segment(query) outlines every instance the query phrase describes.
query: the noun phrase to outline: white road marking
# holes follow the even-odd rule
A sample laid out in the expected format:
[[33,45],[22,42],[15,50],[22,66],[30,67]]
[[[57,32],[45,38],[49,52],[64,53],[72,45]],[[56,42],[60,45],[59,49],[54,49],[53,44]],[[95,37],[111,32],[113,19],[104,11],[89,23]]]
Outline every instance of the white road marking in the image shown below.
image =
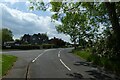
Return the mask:
[[62,51],[61,49],[58,53],[58,57],[60,57],[60,52]]
[[60,54],[58,54],[58,57],[60,57]]
[[41,56],[47,51],[53,50],[55,49],[52,49],[48,50],[50,49],[46,50],[42,53],[37,56],[37,57],[32,60],[32,62],[34,62]]
[[70,71],[72,70],[60,59],[60,62]]
[[43,53],[39,54],[36,58],[31,61],[34,62],[40,57],[40,56],[44,54],[45,50]]
[[59,53],[63,50],[60,50],[58,54],[61,54]]

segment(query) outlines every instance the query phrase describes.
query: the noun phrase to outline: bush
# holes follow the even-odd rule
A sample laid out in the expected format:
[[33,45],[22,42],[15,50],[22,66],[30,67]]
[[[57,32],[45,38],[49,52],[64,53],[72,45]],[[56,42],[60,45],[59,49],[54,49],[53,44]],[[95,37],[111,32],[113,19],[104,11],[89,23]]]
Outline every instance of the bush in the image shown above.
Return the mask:
[[52,44],[43,44],[42,47],[44,49],[48,49],[53,48],[54,45]]
[[78,50],[72,50],[73,53],[79,56],[84,59],[85,59],[90,62],[91,62],[95,65],[97,65],[103,67],[108,71],[111,71],[117,73],[115,74],[120,74],[120,64],[119,60],[114,59],[110,59],[106,57],[102,56],[98,56],[97,54],[91,54],[91,50],[90,49],[80,50],[76,49]]
[[32,45],[22,45],[20,46],[13,46],[9,47],[3,46],[2,49],[19,49],[23,50],[36,49],[40,49],[40,46]]
[[90,58],[90,54],[91,55],[89,51],[85,50],[81,50],[81,51],[77,49],[78,50],[73,50],[72,52],[77,55],[81,57],[82,58],[87,60],[88,58],[89,56]]

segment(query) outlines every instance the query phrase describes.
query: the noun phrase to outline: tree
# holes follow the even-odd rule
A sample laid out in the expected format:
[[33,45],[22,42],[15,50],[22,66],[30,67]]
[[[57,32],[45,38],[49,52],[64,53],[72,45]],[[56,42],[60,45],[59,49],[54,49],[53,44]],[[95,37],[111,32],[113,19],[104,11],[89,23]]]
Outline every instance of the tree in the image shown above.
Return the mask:
[[88,26],[85,24],[87,24],[86,20],[87,22],[86,18],[86,14],[84,12],[84,14],[77,12],[70,12],[65,14],[67,15],[61,19],[62,24],[58,26],[56,26],[57,31],[61,33],[63,33],[69,35],[70,35],[72,43],[73,41],[75,46],[77,42],[78,43],[79,43],[80,46],[81,44],[81,42],[83,41],[81,41],[86,34],[86,30],[87,32],[88,30],[87,31],[85,27]]
[[20,39],[15,39],[15,43],[17,44],[21,44],[22,43]]
[[[113,3],[108,2],[106,3],[105,4],[105,5],[108,11],[109,18],[111,22],[112,26],[113,29],[115,34],[117,35],[115,36],[119,36],[120,34],[120,22],[119,24],[120,20],[120,9],[117,8],[120,8],[120,3],[111,2]],[[118,4],[119,4],[119,5],[118,6]]]
[[[93,38],[99,35],[93,35],[95,34],[93,33],[97,34],[98,30],[100,26],[100,24],[105,25],[103,26],[110,27],[108,26],[112,25],[112,29],[114,30],[115,34],[118,34],[119,36],[119,21],[118,19],[120,14],[119,13],[120,11],[119,10],[120,6],[119,3],[109,3],[111,2],[105,3],[101,3],[93,2],[89,3],[75,2],[54,2],[55,1],[53,0],[53,2],[48,3],[39,2],[35,1],[31,1],[32,5],[33,3],[33,8],[36,8],[38,11],[39,9],[46,10],[51,4],[52,8],[51,11],[55,12],[56,13],[52,15],[52,19],[56,20],[61,21],[63,25],[66,24],[70,24],[70,23],[72,24],[72,22],[68,23],[64,23],[62,22],[63,18],[64,18],[70,13],[79,13],[80,16],[77,17],[85,17],[82,19],[86,19],[87,20],[83,20],[76,18],[73,23],[80,22],[81,22],[79,26],[80,27],[81,27],[80,25],[85,28],[85,30],[92,28],[91,33],[90,31],[88,35],[92,35],[93,36],[88,36],[87,40],[88,39],[91,39],[88,37],[92,37],[93,39],[91,40],[95,39]],[[63,34],[66,30],[67,33],[67,29],[64,29],[66,26],[60,26],[58,27],[62,27],[61,28],[57,28],[57,29],[59,32],[63,32]],[[72,18],[71,16],[75,15],[77,14],[72,14],[67,17],[68,19],[66,20],[71,21]],[[87,23],[82,25],[82,21],[83,23],[85,22],[89,22]],[[65,31],[61,31],[62,28],[63,28],[64,30]],[[71,29],[71,27],[73,26],[70,26],[70,31]],[[90,27],[88,27],[89,24]],[[71,19],[69,19],[70,17]],[[111,20],[111,24],[110,22]],[[69,33],[68,35],[70,35]],[[105,30],[105,27],[104,28]]]
[[50,44],[54,44],[56,48],[57,47],[65,47],[66,42],[61,39],[55,37],[49,40],[49,42]]
[[[83,8],[81,7],[85,5],[89,5],[88,3],[84,3],[84,4],[80,2],[73,3],[71,2],[72,3],[62,2],[50,2],[51,6],[52,4],[52,10],[50,10],[56,13],[52,15],[52,19],[57,20],[62,22],[62,25],[60,25],[56,26],[56,28],[59,33],[63,33],[69,35],[70,35],[72,43],[73,42],[75,43],[73,44],[79,43],[79,46],[82,41],[79,40],[84,39],[92,39],[94,38],[93,31],[95,31],[95,29],[97,30],[98,28],[94,28],[97,26],[98,26],[97,23],[96,24],[94,23],[95,21],[92,19],[92,21],[88,19],[92,16],[88,16],[88,11],[80,8]],[[30,3],[36,4],[40,4],[38,5],[43,4],[41,5],[45,7],[43,7],[39,8],[42,9],[44,8],[44,10],[48,8],[47,7],[43,5],[47,5],[43,3],[34,2],[34,1]],[[91,27],[91,26],[95,26],[95,27]],[[38,7],[40,6],[35,6],[37,7]],[[92,40],[87,40],[90,41]],[[36,5],[32,5],[34,6]]]
[[13,36],[12,31],[6,28],[2,28],[2,43],[9,41],[13,41]]
[[48,39],[49,39],[47,34],[45,33],[41,33],[43,34],[38,33],[38,37],[40,40],[41,44],[49,42],[48,41]]

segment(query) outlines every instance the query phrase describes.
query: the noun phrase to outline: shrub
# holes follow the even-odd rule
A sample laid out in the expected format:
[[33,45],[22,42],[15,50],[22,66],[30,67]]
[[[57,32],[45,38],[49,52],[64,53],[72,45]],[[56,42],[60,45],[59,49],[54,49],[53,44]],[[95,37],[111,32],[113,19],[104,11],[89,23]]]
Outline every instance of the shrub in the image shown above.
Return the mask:
[[54,44],[43,44],[42,47],[43,49],[47,49],[54,48]]
[[15,46],[7,47],[3,46],[2,49],[19,49],[23,50],[36,49],[40,49],[40,46],[32,45],[21,45],[19,46]]

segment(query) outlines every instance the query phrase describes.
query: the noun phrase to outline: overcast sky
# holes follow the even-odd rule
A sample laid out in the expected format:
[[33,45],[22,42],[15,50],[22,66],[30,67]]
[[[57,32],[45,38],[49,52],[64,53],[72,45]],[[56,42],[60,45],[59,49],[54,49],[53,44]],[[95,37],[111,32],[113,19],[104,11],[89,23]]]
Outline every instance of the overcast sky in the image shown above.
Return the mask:
[[[66,35],[62,34],[58,34],[58,33],[55,28],[54,23],[51,22],[51,16],[53,13],[49,11],[44,12],[42,11],[32,11],[28,10],[28,4],[29,6],[28,2],[19,2],[19,0],[1,0],[0,3],[0,9],[2,10],[2,14],[0,11],[0,15],[2,22],[2,27],[8,28],[13,32],[14,38],[14,39],[18,39],[25,34],[43,33],[47,33],[47,34],[50,38],[55,37],[60,38],[68,42],[70,42],[70,37]],[[61,22],[56,22],[56,24],[59,23]]]

